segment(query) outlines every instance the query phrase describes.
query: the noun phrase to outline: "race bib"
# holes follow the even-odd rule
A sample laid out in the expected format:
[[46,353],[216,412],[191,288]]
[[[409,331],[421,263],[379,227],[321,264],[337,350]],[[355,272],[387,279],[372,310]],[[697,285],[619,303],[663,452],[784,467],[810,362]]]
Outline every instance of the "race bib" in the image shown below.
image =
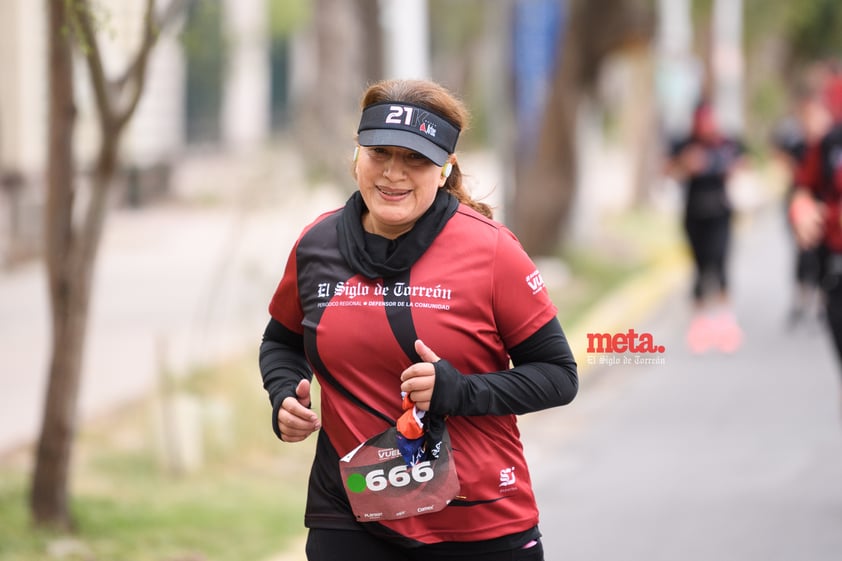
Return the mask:
[[458,493],[460,488],[457,474],[453,460],[449,436],[446,429],[443,434],[438,458],[408,465],[397,447],[397,432],[394,426],[362,443],[340,460],[340,470],[349,502],[358,521],[363,522],[400,519],[439,511],[445,508]]

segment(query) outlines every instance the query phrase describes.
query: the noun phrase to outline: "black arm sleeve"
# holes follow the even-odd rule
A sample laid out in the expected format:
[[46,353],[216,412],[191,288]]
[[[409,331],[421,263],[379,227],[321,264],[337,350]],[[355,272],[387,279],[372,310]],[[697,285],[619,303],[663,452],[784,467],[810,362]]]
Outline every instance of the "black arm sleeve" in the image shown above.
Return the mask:
[[559,321],[555,317],[523,342],[509,350],[514,368],[503,371],[489,373],[463,375],[444,359],[434,363],[436,379],[430,409],[433,413],[464,416],[522,414],[567,404],[573,400],[578,390],[577,366]]
[[278,426],[277,417],[283,401],[286,397],[295,397],[295,390],[299,382],[303,379],[312,380],[312,372],[305,358],[302,336],[288,329],[278,321],[271,319],[266,327],[260,347],[259,364],[264,387],[268,393],[272,408],[272,426],[276,435],[281,438],[280,430]]

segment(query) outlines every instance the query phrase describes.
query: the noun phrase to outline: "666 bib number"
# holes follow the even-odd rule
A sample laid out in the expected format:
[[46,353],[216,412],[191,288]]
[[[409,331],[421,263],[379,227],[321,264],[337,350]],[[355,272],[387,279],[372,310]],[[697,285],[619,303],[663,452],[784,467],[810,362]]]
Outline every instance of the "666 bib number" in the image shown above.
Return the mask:
[[371,470],[364,475],[360,473],[354,473],[348,476],[347,481],[348,489],[357,494],[367,489],[373,492],[382,491],[390,487],[399,488],[405,487],[413,483],[422,483],[432,480],[435,474],[430,461],[424,461],[418,463],[410,468],[405,465],[398,465],[391,468],[387,471],[380,468]]
[[438,458],[419,462],[411,467],[407,466],[395,445],[397,437],[396,427],[391,427],[383,432],[370,438],[339,460],[339,467],[350,506],[357,520],[361,522],[370,522],[399,519],[438,512],[444,509],[458,493],[460,487],[447,431],[443,433],[441,452]]

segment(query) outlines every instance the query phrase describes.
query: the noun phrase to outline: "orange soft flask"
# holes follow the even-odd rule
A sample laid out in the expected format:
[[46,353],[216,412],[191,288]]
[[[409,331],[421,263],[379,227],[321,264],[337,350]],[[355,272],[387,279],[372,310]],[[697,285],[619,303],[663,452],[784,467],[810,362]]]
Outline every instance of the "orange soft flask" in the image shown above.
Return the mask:
[[425,412],[418,410],[408,396],[406,392],[402,392],[402,407],[404,412],[396,421],[397,437],[397,448],[401,453],[408,467],[412,467],[417,463],[426,459],[426,431],[424,425]]

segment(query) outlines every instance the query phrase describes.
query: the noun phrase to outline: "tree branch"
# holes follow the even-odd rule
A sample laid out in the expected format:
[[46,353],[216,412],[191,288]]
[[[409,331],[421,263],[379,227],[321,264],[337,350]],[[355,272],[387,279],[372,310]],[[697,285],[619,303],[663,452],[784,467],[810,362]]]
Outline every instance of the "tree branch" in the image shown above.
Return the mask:
[[101,52],[91,16],[91,9],[88,0],[73,0],[68,2],[70,19],[73,23],[73,27],[83,45],[83,51],[89,70],[97,107],[103,127],[109,126],[113,118],[113,109],[108,89],[108,81],[105,75]]
[[133,62],[129,66],[132,72],[126,74],[127,79],[123,83],[127,85],[130,81],[133,88],[127,105],[115,115],[115,126],[117,130],[121,130],[129,120],[136,109],[143,92],[149,56],[159,34],[154,21],[155,0],[147,0],[144,18],[144,26],[142,42]]
[[183,11],[187,9],[188,5],[195,0],[171,0],[166,9],[156,20],[154,13],[155,9],[155,0],[147,0],[147,8],[144,20],[145,24],[142,43],[135,58],[129,66],[123,76],[117,82],[122,87],[131,83],[133,87],[132,95],[127,105],[117,117],[117,126],[121,128],[130,119],[138,104],[144,87],[149,56],[154,45],[165,28],[172,24]]
[[[101,126],[103,130],[109,129],[120,130],[126,125],[136,109],[142,94],[150,53],[162,31],[174,22],[177,18],[194,0],[172,0],[160,16],[156,19],[155,10],[156,0],[146,0],[143,34],[141,44],[136,54],[123,73],[118,79],[109,81],[105,74],[101,51],[88,0],[73,0],[70,4],[75,26],[80,35],[86,60],[91,76],[97,107],[102,119]],[[122,98],[122,93],[130,84],[132,91],[125,106],[120,109],[118,100]]]
[[[144,44],[148,41],[154,43],[158,35],[175,22],[178,17],[198,0],[171,0],[164,11],[155,19],[151,29],[148,25],[144,31]],[[114,85],[121,89],[138,73],[138,67],[141,63],[141,57],[137,56],[118,79],[114,80]],[[146,24],[153,21],[148,18],[150,12],[147,12]],[[144,48],[142,44],[141,52]]]
[[[102,94],[97,96],[97,102],[100,107],[102,137],[92,183],[92,192],[81,227],[81,232],[78,252],[81,261],[92,262],[95,257],[104,222],[108,186],[118,164],[117,146],[120,134],[133,115],[140,101],[144,88],[149,57],[163,28],[172,23],[191,0],[172,0],[160,18],[155,18],[156,0],[146,0],[143,32],[140,46],[122,78],[117,81],[108,81],[104,74],[101,58],[101,52],[96,43],[93,23],[88,12],[80,13],[80,25],[85,37],[93,47],[88,54],[87,59],[95,85],[94,89]],[[124,90],[127,86],[133,88],[127,99]],[[89,0],[76,0],[83,3]]]

